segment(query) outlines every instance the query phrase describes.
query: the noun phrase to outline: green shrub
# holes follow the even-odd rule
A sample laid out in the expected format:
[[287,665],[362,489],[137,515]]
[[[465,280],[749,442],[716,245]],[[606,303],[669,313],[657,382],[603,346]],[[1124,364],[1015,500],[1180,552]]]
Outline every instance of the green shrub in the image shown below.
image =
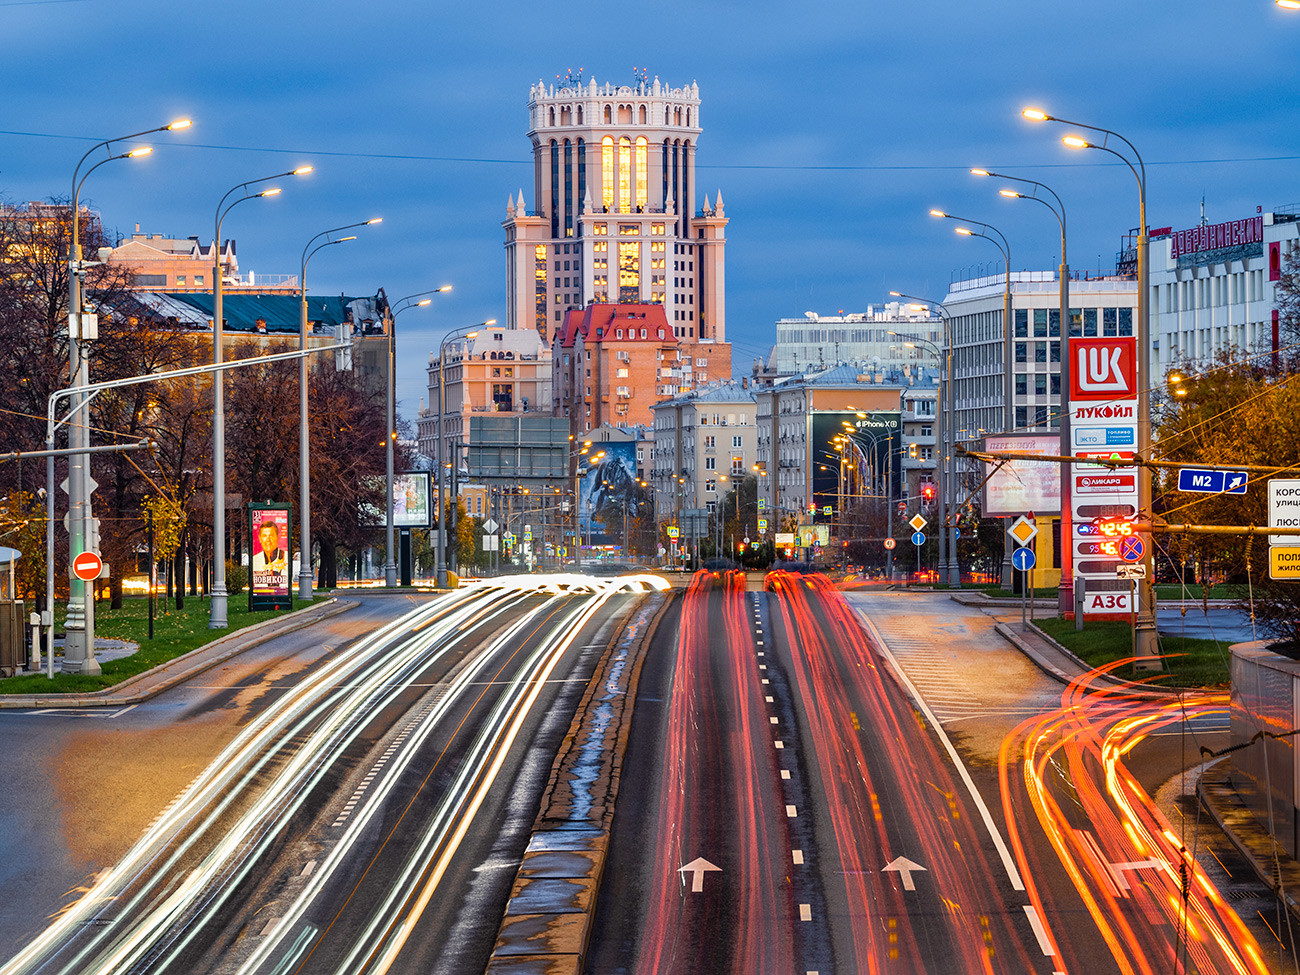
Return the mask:
[[248,572],[243,566],[227,559],[226,566],[226,587],[229,595],[237,595],[243,592],[248,582]]

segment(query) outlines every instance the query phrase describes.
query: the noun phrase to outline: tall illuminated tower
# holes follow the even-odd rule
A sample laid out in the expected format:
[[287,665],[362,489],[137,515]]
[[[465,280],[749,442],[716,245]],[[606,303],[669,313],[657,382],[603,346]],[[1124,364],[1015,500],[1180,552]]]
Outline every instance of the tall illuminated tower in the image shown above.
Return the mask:
[[594,303],[661,304],[678,340],[709,360],[711,374],[721,379],[730,375],[730,348],[725,343],[725,213],[720,193],[696,207],[695,149],[701,132],[699,86],[670,88],[640,75],[631,87],[569,77],[557,85],[535,84],[529,91],[529,133],[534,155],[533,209],[527,206],[522,190],[507,201],[506,230],[508,328],[534,328],[549,342],[565,320],[565,311]]

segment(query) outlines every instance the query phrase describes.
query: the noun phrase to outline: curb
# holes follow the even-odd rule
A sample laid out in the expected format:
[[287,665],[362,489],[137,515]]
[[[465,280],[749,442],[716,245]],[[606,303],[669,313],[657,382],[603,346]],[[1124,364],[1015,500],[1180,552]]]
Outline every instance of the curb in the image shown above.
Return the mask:
[[[114,686],[93,692],[43,695],[0,695],[0,709],[113,707],[141,703],[189,678],[200,674],[239,654],[283,635],[351,610],[360,605],[358,601],[341,601],[335,596],[325,603],[301,609],[290,614],[246,627],[127,679]],[[147,681],[158,681],[155,685],[130,693],[135,688]],[[211,659],[201,659],[202,654],[212,654]]]
[[[1043,655],[1015,629],[1013,624],[995,623],[995,631],[1010,643],[1041,670],[1058,681],[1067,684],[1095,668],[1085,662],[1036,626],[1031,623],[1035,635],[1078,668],[1078,673],[1072,676],[1059,668]],[[1205,688],[1187,688],[1168,685],[1156,685],[1140,683],[1117,677],[1109,673],[1097,675],[1097,681],[1106,683],[1117,689],[1121,689],[1137,696],[1147,696],[1159,698],[1203,691]]]
[[[597,665],[554,762],[526,850],[519,865],[485,975],[578,975],[583,969],[603,875],[639,679],[652,636],[676,598],[676,590],[668,590],[651,613],[644,633],[626,646],[624,676],[612,673],[626,627],[615,633]],[[584,762],[583,749],[598,742],[599,762]],[[611,681],[623,685],[617,692],[607,689]],[[579,769],[587,785],[577,784]]]
[[[1231,843],[1248,862],[1260,880],[1285,904],[1293,919],[1300,921],[1300,864],[1281,851],[1267,831],[1245,807],[1226,772],[1220,766],[1228,763],[1229,756],[1224,756],[1204,766],[1195,789],[1201,803]],[[1271,859],[1276,852],[1277,866]]]

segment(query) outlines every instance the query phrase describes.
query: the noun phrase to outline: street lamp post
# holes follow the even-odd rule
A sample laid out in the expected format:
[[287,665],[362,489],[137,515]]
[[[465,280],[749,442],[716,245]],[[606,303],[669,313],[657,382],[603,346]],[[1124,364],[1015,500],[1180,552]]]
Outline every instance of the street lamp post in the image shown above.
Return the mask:
[[451,331],[440,341],[439,352],[438,424],[437,429],[436,458],[438,473],[438,542],[435,553],[435,585],[441,589],[447,588],[446,535],[445,463],[443,453],[444,430],[446,349],[448,341],[455,339],[468,339],[476,337],[478,328],[489,327],[496,324],[496,319],[489,319],[477,325]]
[[[939,405],[940,475],[939,487],[941,535],[946,528],[948,550],[946,561],[942,555],[942,536],[940,540],[941,547],[940,576],[949,586],[959,588],[961,583],[958,549],[957,517],[959,510],[955,450],[956,434],[955,409],[956,393],[953,363],[953,341],[951,315],[947,306],[942,303],[897,292],[889,292],[892,296],[905,298],[926,307],[937,310],[943,325],[943,355],[942,392]],[[943,571],[946,564],[947,576]]]
[[[1067,255],[1066,210],[1059,196],[1044,184],[1024,178],[972,168],[972,174],[1003,179],[1034,187],[1028,195],[1009,189],[1001,189],[999,194],[1007,198],[1035,200],[1050,209],[1059,223],[1061,252],[1059,272],[1060,362],[1059,368],[1060,398],[1058,421],[1061,456],[1073,455],[1070,408],[1071,364],[1069,345],[1071,325],[1069,298],[1069,271]],[[1073,467],[1065,464],[1060,471],[1060,539],[1061,583],[1059,589],[1058,606],[1062,614],[1074,610],[1073,575],[1072,476]],[[1039,189],[1046,191],[1055,201],[1055,205],[1037,195]]]
[[[299,363],[300,407],[300,525],[299,599],[312,599],[313,574],[311,554],[312,544],[310,515],[310,471],[308,367],[305,355]],[[306,294],[306,270],[311,257],[323,248],[357,239],[355,235],[330,240],[329,236],[340,231],[380,223],[382,218],[372,219],[319,233],[309,240],[303,251],[300,268],[300,350],[306,352],[308,339],[308,308]],[[323,237],[328,239],[313,249],[312,245]]]
[[[970,237],[978,237],[988,240],[1000,249],[1004,257],[1005,273],[1003,320],[1003,398],[1004,402],[1003,419],[1003,433],[1011,434],[1014,430],[1012,334],[1013,336],[1011,279],[1009,245],[1005,236],[995,228],[985,223],[955,216],[939,210],[930,210],[931,215],[960,221],[982,227],[982,231],[973,230],[965,226],[954,228],[957,234]],[[1009,590],[1013,586],[1012,543],[1010,536],[1004,533],[1004,556],[1001,568],[1001,587]]]
[[[112,153],[112,144],[159,132],[180,130],[190,127],[190,120],[180,120],[170,124],[97,143],[84,153],[74,169],[70,205],[70,243],[68,257],[69,380],[72,387],[89,385],[89,347],[82,347],[94,337],[82,325],[89,325],[82,307],[82,277],[88,265],[82,261],[79,227],[79,202],[81,186],[93,171],[110,161],[143,157],[153,152],[151,147],[138,147],[122,153]],[[102,671],[94,653],[94,583],[83,583],[73,575],[70,579],[65,645],[64,669],[70,672],[98,674]],[[70,455],[68,482],[69,504],[69,566],[82,551],[93,549],[94,523],[92,515],[89,453],[79,452]],[[89,398],[83,396],[75,403],[68,434],[69,449],[89,447]],[[110,154],[81,173],[81,166],[99,149],[107,149]],[[53,559],[47,567],[47,580],[53,585]],[[53,474],[53,456],[47,458],[47,473]]]
[[[1098,149],[1121,159],[1133,173],[1139,188],[1139,231],[1136,243],[1137,279],[1137,347],[1137,457],[1143,461],[1151,460],[1150,390],[1151,386],[1150,365],[1151,348],[1148,243],[1148,229],[1146,213],[1146,178],[1144,162],[1133,144],[1117,132],[1100,127],[1054,117],[1038,109],[1026,108],[1021,115],[1032,121],[1052,121],[1102,134],[1102,142],[1095,144],[1076,136],[1067,136],[1061,141],[1068,147],[1078,149]],[[1145,567],[1145,577],[1138,581],[1139,605],[1136,613],[1134,641],[1136,657],[1155,657],[1158,653],[1154,580],[1154,547],[1147,543],[1140,563]],[[1149,519],[1154,518],[1151,469],[1143,464],[1137,467],[1138,515]],[[1123,143],[1132,154],[1133,159],[1107,145],[1111,137]]]
[[[210,604],[209,629],[227,628],[228,622],[228,595],[226,587],[225,486],[224,374],[219,370],[214,377],[213,444],[213,501],[214,573]],[[247,200],[278,195],[280,189],[276,188],[253,192],[251,187],[280,178],[310,174],[313,167],[303,166],[290,171],[248,181],[231,188],[220,200],[215,211],[213,253],[214,260],[213,295],[214,365],[220,365],[223,359],[224,324],[223,319],[223,269],[221,253],[221,228],[225,215],[235,206]],[[226,204],[237,191],[243,191],[243,195]]]
[[386,414],[386,535],[385,584],[389,589],[397,586],[397,565],[395,556],[394,467],[394,452],[396,435],[395,422],[395,335],[397,315],[402,311],[415,307],[425,307],[432,303],[432,295],[452,291],[452,285],[445,285],[437,289],[413,294],[399,299],[393,306],[389,316],[387,351]]

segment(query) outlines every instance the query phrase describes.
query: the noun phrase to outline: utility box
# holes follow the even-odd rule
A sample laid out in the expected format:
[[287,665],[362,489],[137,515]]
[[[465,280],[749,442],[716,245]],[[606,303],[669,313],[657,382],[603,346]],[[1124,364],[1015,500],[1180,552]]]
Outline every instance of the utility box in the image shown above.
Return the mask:
[[0,600],[0,676],[12,676],[26,665],[26,657],[25,626],[27,622],[23,602],[19,600]]

